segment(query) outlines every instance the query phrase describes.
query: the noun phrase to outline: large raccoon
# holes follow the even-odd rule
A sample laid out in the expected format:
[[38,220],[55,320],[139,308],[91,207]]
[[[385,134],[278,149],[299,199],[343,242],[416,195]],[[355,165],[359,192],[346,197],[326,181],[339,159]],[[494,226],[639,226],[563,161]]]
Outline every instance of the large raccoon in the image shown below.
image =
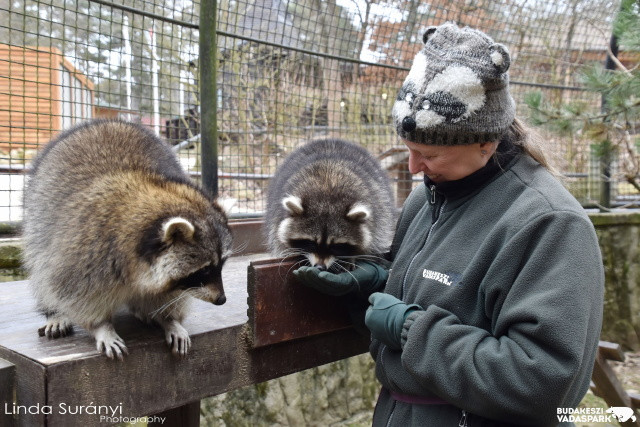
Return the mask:
[[269,185],[265,223],[269,248],[277,256],[304,255],[312,266],[333,271],[348,270],[349,259],[358,256],[384,253],[389,246],[393,231],[394,209],[394,197],[387,175],[378,162],[366,149],[346,141],[335,139],[314,140],[291,153],[277,170]]
[[191,339],[181,323],[186,311],[186,297],[190,295],[220,305],[226,301],[221,278],[221,269],[230,252],[231,236],[224,212],[213,199],[189,179],[181,168],[170,147],[143,126],[119,121],[96,120],[84,123],[63,133],[50,143],[34,161],[25,199],[24,239],[25,243],[25,262],[38,307],[47,316],[47,324],[38,330],[40,335],[55,338],[71,333],[73,324],[79,324],[95,337],[98,349],[109,357],[122,359],[127,350],[123,341],[114,330],[111,319],[116,310],[126,306],[140,319],[157,322],[164,330],[167,342],[175,354],[186,355]]

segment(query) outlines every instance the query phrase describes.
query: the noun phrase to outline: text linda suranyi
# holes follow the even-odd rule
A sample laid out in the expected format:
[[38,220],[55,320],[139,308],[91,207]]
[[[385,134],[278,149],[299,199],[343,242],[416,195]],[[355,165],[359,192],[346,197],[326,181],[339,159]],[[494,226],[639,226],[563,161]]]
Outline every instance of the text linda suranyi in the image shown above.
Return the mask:
[[94,405],[92,401],[89,405],[71,405],[63,402],[56,405],[44,405],[40,404],[30,405],[20,405],[5,403],[3,412],[7,415],[38,415],[42,414],[47,415],[55,414],[66,415],[78,415],[82,414],[95,415],[104,415],[112,417],[121,416],[123,410],[122,403],[116,406],[104,405]]

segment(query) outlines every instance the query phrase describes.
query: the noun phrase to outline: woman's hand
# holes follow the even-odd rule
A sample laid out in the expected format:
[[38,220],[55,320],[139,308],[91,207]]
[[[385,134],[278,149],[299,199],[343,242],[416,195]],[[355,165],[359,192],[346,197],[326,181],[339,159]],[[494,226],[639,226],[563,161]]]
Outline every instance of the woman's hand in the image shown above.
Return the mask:
[[388,277],[388,271],[378,264],[367,261],[357,261],[355,270],[336,274],[326,271],[320,270],[315,267],[303,266],[292,273],[305,285],[326,294],[334,296],[339,296],[354,292],[360,292],[365,297],[377,290],[381,290],[384,286]]
[[401,350],[401,336],[403,325],[408,315],[412,312],[418,310],[424,310],[421,306],[414,304],[408,305],[391,295],[383,293],[373,293],[369,298],[370,306],[367,310],[365,318],[365,324],[370,329],[372,336],[386,344],[390,349]]

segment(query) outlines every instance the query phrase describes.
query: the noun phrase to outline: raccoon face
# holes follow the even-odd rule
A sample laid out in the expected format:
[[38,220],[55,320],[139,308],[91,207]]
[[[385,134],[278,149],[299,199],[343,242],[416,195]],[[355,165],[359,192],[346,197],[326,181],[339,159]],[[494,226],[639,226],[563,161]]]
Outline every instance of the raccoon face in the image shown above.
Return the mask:
[[231,253],[231,234],[226,224],[219,221],[195,221],[180,217],[172,217],[159,221],[147,230],[138,249],[140,254],[147,262],[148,269],[144,273],[139,281],[140,286],[147,290],[153,290],[157,293],[180,291],[188,292],[195,297],[217,305],[225,304],[226,298],[223,287],[221,272],[223,265]]
[[371,233],[369,229],[369,222],[371,215],[370,209],[364,205],[357,202],[349,204],[334,204],[330,205],[310,202],[306,203],[297,196],[287,196],[282,200],[282,204],[286,211],[288,216],[281,221],[278,228],[278,239],[283,246],[289,249],[286,254],[300,254],[305,256],[311,265],[324,270],[340,271],[339,261],[349,258],[366,253],[371,241]]

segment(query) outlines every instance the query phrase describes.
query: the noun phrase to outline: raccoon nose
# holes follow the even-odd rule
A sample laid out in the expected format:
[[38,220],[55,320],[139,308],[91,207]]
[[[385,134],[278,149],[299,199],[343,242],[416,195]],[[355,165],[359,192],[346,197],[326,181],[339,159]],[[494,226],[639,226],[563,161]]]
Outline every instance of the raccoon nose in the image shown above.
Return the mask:
[[223,305],[226,301],[226,296],[224,295],[222,295],[218,297],[218,299],[213,303],[216,305]]
[[411,117],[405,117],[402,122],[402,129],[407,132],[411,132],[415,130],[417,126],[415,119]]
[[322,264],[315,264],[314,267],[317,268],[321,271],[326,271],[327,269],[326,265]]

